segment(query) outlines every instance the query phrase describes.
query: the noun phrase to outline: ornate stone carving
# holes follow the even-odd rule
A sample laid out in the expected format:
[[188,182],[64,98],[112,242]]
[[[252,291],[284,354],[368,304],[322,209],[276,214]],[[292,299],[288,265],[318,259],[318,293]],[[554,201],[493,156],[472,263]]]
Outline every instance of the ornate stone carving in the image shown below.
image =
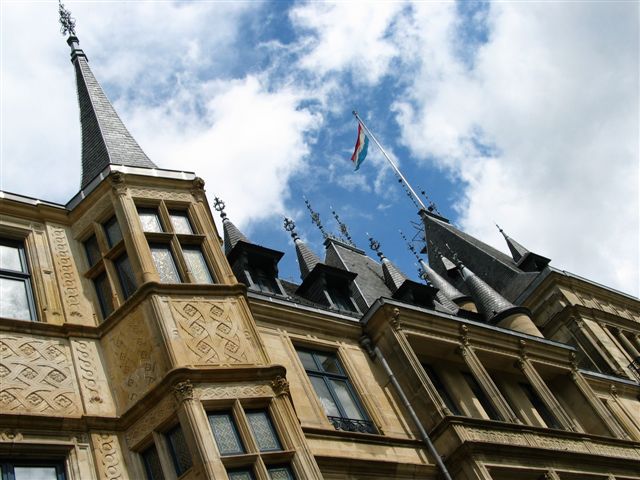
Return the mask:
[[176,400],[181,403],[186,400],[190,400],[194,398],[193,392],[194,394],[193,386],[190,380],[175,383],[172,387]]
[[280,396],[285,394],[289,394],[289,383],[285,377],[281,376],[278,376],[271,381],[271,386],[276,396]]
[[254,360],[247,337],[248,332],[243,331],[241,322],[237,314],[231,311],[229,303],[212,302],[195,300],[187,301],[170,301],[171,308],[182,338],[196,363],[215,364],[227,364],[250,363]]
[[64,301],[64,305],[68,316],[77,320],[84,320],[88,315],[81,303],[80,281],[73,260],[68,243],[65,229],[53,226],[50,230],[54,252],[53,258],[59,278],[58,279],[62,289]]
[[100,478],[108,480],[124,480],[127,478],[123,470],[122,464],[123,462],[118,443],[118,439],[116,435],[105,433],[93,434],[94,448],[96,458],[100,472]]
[[74,343],[77,356],[77,362],[81,383],[81,387],[84,391],[89,403],[96,404],[102,404],[103,400],[99,386],[96,380],[97,368],[94,362],[94,358],[97,353],[92,345],[87,341],[78,341]]
[[3,335],[0,341],[0,411],[9,413],[62,413],[67,415],[77,413],[79,401],[73,376],[68,346],[59,340],[22,336]]
[[199,395],[198,395],[201,400],[211,399],[230,398],[264,397],[272,397],[274,391],[270,385],[256,385],[228,384],[226,385],[202,387],[198,388]]
[[128,430],[125,435],[125,439],[129,447],[133,448],[160,424],[175,413],[176,405],[174,398],[170,396],[165,396]]
[[129,191],[131,197],[156,199],[167,200],[172,200],[188,202],[192,202],[193,198],[192,194],[186,192],[168,191],[165,189],[153,188],[149,187],[147,188],[131,188]]
[[127,190],[125,179],[125,175],[121,172],[117,171],[113,171],[109,177],[110,181],[113,190],[117,195],[121,196],[126,194]]
[[469,335],[468,326],[464,324],[463,324],[459,326],[460,336],[459,338],[461,345],[465,346],[469,346],[470,342],[469,341]]
[[398,308],[394,308],[392,312],[392,316],[390,317],[389,321],[391,325],[394,329],[398,330],[401,328],[400,311]]
[[107,334],[103,339],[105,345],[104,354],[108,363],[114,391],[119,407],[123,408],[140,397],[158,382],[166,370],[165,362],[143,315],[142,307],[132,312]]
[[8,430],[4,431],[0,431],[0,442],[19,442],[23,440],[23,436],[21,433],[14,430]]

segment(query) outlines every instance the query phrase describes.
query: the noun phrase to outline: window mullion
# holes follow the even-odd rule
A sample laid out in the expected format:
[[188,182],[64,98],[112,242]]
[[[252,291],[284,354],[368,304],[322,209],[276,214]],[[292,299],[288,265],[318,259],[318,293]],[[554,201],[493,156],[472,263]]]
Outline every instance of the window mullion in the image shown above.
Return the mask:
[[346,412],[342,406],[330,380],[330,379],[327,375],[323,375],[322,377],[335,404],[342,418],[348,418]]

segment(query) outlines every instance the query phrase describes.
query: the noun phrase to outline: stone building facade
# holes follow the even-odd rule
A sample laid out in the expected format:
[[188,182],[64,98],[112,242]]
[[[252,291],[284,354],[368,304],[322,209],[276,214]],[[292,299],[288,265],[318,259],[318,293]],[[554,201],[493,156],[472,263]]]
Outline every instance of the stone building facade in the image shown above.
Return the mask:
[[[549,260],[528,250],[505,234],[511,257],[460,231],[433,210],[421,210],[429,262],[419,256],[425,282],[411,281],[386,258],[374,240],[377,261],[345,238],[326,235],[324,260],[310,250],[288,221],[301,269],[300,285],[277,278],[282,252],[250,242],[230,221],[220,200],[207,199],[203,181],[194,174],[160,169],[146,156],[124,126],[93,75],[74,34],[68,39],[77,82],[81,117],[83,177],[81,191],[64,206],[0,191],[0,470],[2,479],[390,479],[640,479],[640,303],[637,299],[549,266]],[[214,224],[211,201],[223,217],[221,236]]]

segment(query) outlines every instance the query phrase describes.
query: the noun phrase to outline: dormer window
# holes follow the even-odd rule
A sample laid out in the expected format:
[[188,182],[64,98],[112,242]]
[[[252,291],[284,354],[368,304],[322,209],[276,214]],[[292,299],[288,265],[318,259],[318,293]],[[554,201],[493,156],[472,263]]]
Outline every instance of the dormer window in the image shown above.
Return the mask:
[[351,298],[347,289],[343,286],[331,286],[327,285],[327,293],[330,298],[333,307],[342,310],[353,312],[358,312]]

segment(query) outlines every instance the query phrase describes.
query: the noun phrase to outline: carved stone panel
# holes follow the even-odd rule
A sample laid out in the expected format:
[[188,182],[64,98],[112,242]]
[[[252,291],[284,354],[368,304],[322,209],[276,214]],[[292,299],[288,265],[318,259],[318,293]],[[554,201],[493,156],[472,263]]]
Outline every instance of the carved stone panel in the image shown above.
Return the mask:
[[111,433],[93,433],[91,436],[96,464],[99,474],[99,479],[110,480],[125,480],[129,478],[124,463],[118,437]]
[[97,341],[91,340],[71,339],[71,345],[74,356],[81,393],[86,413],[90,415],[115,415],[115,408],[111,392],[106,377],[100,356],[98,351],[99,345]]
[[229,384],[204,384],[196,388],[197,395],[200,400],[207,400],[233,398],[270,397],[274,396],[274,390],[271,385],[263,384],[255,384],[231,383]]
[[180,335],[184,342],[191,363],[224,365],[237,364],[249,364],[255,362],[255,356],[249,340],[251,334],[244,326],[238,310],[232,301],[215,302],[197,299],[179,301],[171,300],[170,307]]
[[177,191],[169,191],[164,188],[158,188],[149,187],[145,188],[133,188],[129,189],[130,196],[136,198],[150,198],[160,200],[171,200],[189,202],[193,202],[194,198],[190,193]]
[[125,434],[125,439],[129,448],[133,448],[161,424],[166,421],[169,417],[175,415],[176,407],[176,402],[173,396],[168,395],[164,397],[155,405],[141,418],[130,427]]
[[92,310],[83,294],[81,281],[74,261],[73,256],[68,240],[66,230],[61,227],[48,225],[48,229],[53,255],[53,260],[61,291],[63,301],[63,305],[66,315],[66,321],[71,323],[92,324],[94,323]]
[[110,331],[102,338],[103,353],[106,360],[112,387],[119,409],[125,409],[142,396],[160,381],[163,375],[167,370],[166,363],[162,353],[161,343],[156,334],[154,329],[150,328],[144,308],[141,306],[130,313],[123,319]]
[[0,411],[13,413],[78,415],[82,412],[73,370],[69,346],[63,340],[23,335],[4,335],[0,336]]

